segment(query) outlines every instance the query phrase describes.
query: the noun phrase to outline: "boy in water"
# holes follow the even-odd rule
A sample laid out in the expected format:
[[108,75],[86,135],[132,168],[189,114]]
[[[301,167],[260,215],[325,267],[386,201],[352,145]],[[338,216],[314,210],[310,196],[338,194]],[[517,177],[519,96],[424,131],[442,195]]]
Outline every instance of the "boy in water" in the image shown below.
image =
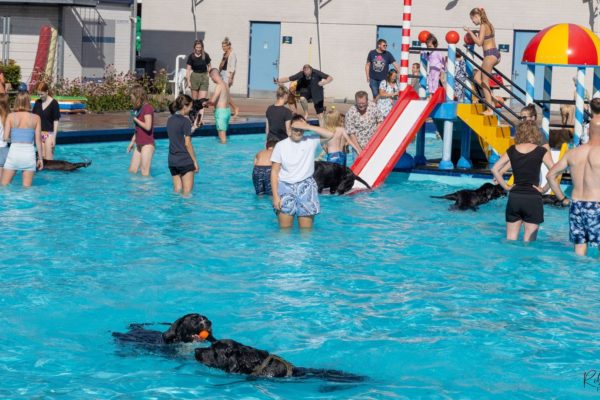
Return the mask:
[[272,195],[271,182],[271,157],[274,148],[278,141],[273,139],[269,139],[266,144],[266,149],[258,152],[255,157],[254,162],[254,167],[252,177],[255,190],[257,195]]
[[327,154],[326,160],[329,162],[335,163],[346,166],[346,154],[344,150],[346,143],[350,144],[355,150],[357,154],[361,152],[360,146],[354,136],[349,136],[343,127],[342,116],[333,106],[325,113],[325,129],[326,129],[334,134],[331,140],[328,141],[325,147]]
[[210,77],[216,85],[215,90],[208,104],[215,107],[214,117],[219,139],[221,144],[225,144],[227,142],[227,138],[226,134],[231,116],[231,110],[229,107],[229,99],[230,97],[228,85],[221,79],[219,71],[216,67],[210,70]]

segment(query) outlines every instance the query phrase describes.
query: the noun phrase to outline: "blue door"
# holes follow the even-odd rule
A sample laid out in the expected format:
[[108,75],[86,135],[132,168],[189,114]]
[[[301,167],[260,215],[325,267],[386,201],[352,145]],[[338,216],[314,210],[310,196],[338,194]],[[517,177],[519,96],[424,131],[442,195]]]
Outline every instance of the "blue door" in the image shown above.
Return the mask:
[[[527,69],[527,65],[521,63],[523,54],[529,42],[538,32],[536,31],[514,31],[514,44],[513,59],[512,80],[523,89],[526,90]],[[536,78],[534,99],[538,100],[543,98],[543,76],[544,71],[542,66],[536,66],[535,71]],[[523,100],[526,96],[522,96]]]
[[[388,46],[387,50],[393,55],[399,66],[401,54],[402,31],[402,27],[392,26],[378,26],[377,31],[377,40],[382,39],[386,39]],[[376,44],[374,43],[372,49],[376,48]]]
[[249,69],[248,96],[253,97],[272,98],[276,87],[272,80],[279,76],[280,24],[276,23],[251,22],[250,33],[250,56]]

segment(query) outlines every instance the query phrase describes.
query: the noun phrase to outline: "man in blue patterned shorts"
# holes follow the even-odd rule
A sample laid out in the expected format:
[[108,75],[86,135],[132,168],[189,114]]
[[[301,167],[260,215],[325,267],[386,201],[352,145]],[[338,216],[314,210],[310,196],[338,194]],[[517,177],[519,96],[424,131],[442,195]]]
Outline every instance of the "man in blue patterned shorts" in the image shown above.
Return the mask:
[[[549,172],[547,176],[548,181],[557,198],[566,201],[565,197],[556,179],[565,169],[570,168],[573,188],[569,217],[570,233],[570,241],[574,243],[576,254],[586,256],[588,245],[595,247],[600,246],[600,115],[594,115],[589,125],[589,142],[569,151],[565,155]],[[593,112],[595,107],[600,112],[600,97],[592,101],[591,107]]]

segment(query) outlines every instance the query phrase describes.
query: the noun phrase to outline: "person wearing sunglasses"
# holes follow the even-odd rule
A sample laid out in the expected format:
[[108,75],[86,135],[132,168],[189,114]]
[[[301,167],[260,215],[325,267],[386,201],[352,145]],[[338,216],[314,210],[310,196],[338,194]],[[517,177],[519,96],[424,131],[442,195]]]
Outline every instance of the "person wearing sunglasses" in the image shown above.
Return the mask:
[[271,184],[273,196],[273,206],[278,218],[280,228],[292,228],[296,216],[301,229],[312,229],[315,215],[320,212],[320,207],[317,184],[313,177],[316,151],[320,144],[325,144],[335,135],[328,130],[308,124],[303,116],[295,115],[291,121],[291,133],[289,137],[277,143],[271,156],[272,167],[271,172]]
[[372,92],[374,100],[376,100],[379,93],[379,89],[381,82],[386,80],[389,72],[389,67],[391,63],[397,71],[401,71],[394,57],[387,49],[387,41],[384,39],[378,39],[376,49],[372,50],[368,53],[367,59],[365,67],[366,79]]

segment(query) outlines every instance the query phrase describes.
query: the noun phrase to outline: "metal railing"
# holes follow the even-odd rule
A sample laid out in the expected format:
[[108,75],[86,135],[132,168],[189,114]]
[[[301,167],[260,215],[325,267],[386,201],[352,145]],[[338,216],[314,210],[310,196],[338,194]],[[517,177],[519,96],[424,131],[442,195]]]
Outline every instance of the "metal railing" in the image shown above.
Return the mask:
[[[484,97],[480,95],[475,91],[466,83],[459,79],[455,78],[455,82],[459,83],[464,89],[472,93],[480,102],[480,103],[485,105],[495,113],[498,117],[506,122],[513,128],[515,128],[514,122],[512,121],[501,112],[493,105],[486,101]],[[502,105],[505,109],[509,111],[511,114],[517,118],[520,118],[514,111],[509,108]],[[468,77],[469,80],[474,83],[472,78]]]

